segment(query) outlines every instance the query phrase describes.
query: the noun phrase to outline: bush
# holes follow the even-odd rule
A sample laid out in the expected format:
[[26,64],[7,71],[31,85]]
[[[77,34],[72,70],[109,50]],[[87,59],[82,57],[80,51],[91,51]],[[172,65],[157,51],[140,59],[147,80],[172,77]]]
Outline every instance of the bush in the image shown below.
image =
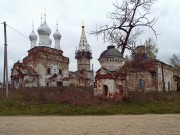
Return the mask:
[[145,92],[140,92],[130,91],[129,93],[128,91],[128,96],[127,100],[128,102],[141,103],[145,102],[158,101],[167,101],[171,102],[178,101],[180,100],[180,92],[175,92],[177,91],[171,92],[159,92],[155,91]]
[[147,93],[139,92],[129,92],[128,95],[129,96],[126,100],[118,103],[115,99],[109,98],[105,96],[101,96],[93,97],[93,88],[89,87],[85,88],[81,87],[61,87],[59,88],[37,88],[17,90],[10,89],[9,94],[9,99],[3,99],[0,103],[0,115],[97,115],[120,114],[136,114],[157,113],[161,114],[168,113],[180,113],[180,93],[176,92],[160,93],[162,92],[151,92]]
[[94,97],[93,94],[93,88],[91,87],[76,87],[72,86],[70,87],[51,87],[37,88],[33,88],[15,89],[10,89],[9,92],[9,99],[12,99],[26,101],[33,101],[39,103],[52,103],[52,102],[69,104],[77,106],[89,106],[98,103],[103,102],[102,99],[97,98],[99,97]]

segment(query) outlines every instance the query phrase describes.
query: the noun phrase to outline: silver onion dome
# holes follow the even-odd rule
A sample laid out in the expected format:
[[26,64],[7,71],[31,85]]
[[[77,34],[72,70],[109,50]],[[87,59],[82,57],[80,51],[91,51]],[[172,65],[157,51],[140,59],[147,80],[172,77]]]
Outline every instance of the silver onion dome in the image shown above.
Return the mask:
[[37,36],[34,31],[34,29],[31,34],[29,36],[30,41],[31,41],[35,40],[36,41],[38,37]]
[[58,28],[54,33],[53,35],[54,39],[59,39],[60,40],[62,36],[61,35],[58,30]]
[[49,36],[51,34],[51,30],[45,21],[43,24],[43,26],[45,30],[45,34]]
[[38,27],[37,31],[39,34],[40,35],[45,35],[46,33],[46,31],[42,23],[39,28]]
[[48,35],[48,37],[51,33],[51,30],[45,21],[43,24],[41,24],[37,31],[38,31],[39,35]]

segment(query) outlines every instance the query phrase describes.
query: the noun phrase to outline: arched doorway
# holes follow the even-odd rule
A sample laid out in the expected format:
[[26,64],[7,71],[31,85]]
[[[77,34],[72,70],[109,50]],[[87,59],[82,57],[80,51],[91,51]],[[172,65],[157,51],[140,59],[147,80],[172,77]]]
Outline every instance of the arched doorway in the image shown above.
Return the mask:
[[108,93],[108,86],[107,85],[103,85],[104,95],[106,95],[107,97]]
[[63,86],[63,82],[59,82],[58,80],[57,85],[57,87],[59,87]]

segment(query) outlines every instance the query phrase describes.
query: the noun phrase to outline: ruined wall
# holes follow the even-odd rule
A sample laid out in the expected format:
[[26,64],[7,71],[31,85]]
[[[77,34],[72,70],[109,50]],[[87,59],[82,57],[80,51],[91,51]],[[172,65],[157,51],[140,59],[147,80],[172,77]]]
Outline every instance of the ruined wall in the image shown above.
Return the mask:
[[[168,65],[161,62],[157,62],[153,71],[154,72],[144,70],[140,71],[133,71],[128,73],[127,76],[127,83],[128,89],[134,91],[132,90],[138,91],[136,90],[150,91],[148,90],[155,91],[163,91],[163,85],[162,68],[163,68],[164,79],[165,87],[165,91],[170,91],[177,90],[177,84],[173,77],[173,72],[172,67]],[[144,89],[140,88],[140,82],[144,81]]]
[[72,78],[67,79],[69,80],[63,80],[63,86],[70,86],[71,85],[76,86],[80,86],[79,81],[76,77],[76,79]]
[[[137,72],[131,72],[127,74],[127,86],[128,90],[133,91],[156,91],[157,89],[157,79],[156,75],[149,73],[151,72],[145,71],[139,71]],[[143,80],[144,82],[144,90],[141,86],[140,88],[140,81]]]
[[[68,58],[63,56],[62,53],[64,53],[60,50],[55,49],[46,47],[35,47],[28,52],[28,56],[23,59],[23,62],[28,65],[32,67],[32,68],[36,70],[36,72],[40,75],[39,80],[39,85],[44,87],[45,86],[56,86],[57,84],[57,82],[51,82],[51,83],[46,80],[51,77],[55,74],[61,74],[63,78],[64,77],[67,77],[69,74],[69,60]],[[48,68],[50,69],[49,74],[48,72]]]
[[82,69],[89,71],[90,71],[90,59],[84,58],[80,58],[82,59],[77,59],[77,70],[79,71],[80,70],[84,70]]
[[98,95],[104,95],[105,93],[104,89],[104,85],[106,85],[108,89],[108,96],[110,94],[114,94],[116,92],[115,81],[112,79],[99,79],[101,80],[97,80],[96,84],[97,82],[97,91]]
[[38,87],[38,82],[39,84],[38,80],[38,77],[36,76],[28,76],[30,75],[26,76],[23,78],[24,87]]
[[[47,83],[49,83],[49,87],[50,86],[56,87],[55,86],[57,85],[55,80],[55,82],[48,82],[47,81],[47,79],[51,77],[55,74],[61,74],[62,77],[67,77],[68,75],[68,67],[67,65],[63,65],[63,63],[56,62],[50,61],[45,61],[47,62],[40,61],[35,68],[41,76],[40,81],[41,86],[46,86],[48,85]],[[50,73],[48,73],[47,69],[49,68],[50,69]],[[62,72],[62,74],[60,73]],[[61,72],[60,71],[61,69]]]
[[22,63],[20,63],[19,61],[17,62],[13,65],[13,67],[11,71],[11,86],[12,88],[16,88],[19,89],[17,88],[30,87],[38,87],[38,74],[34,71],[36,70],[34,70],[28,66]]
[[177,90],[175,84],[176,83],[173,77],[173,71],[171,66],[163,64],[164,63],[158,63],[157,67],[158,69],[158,91],[163,91],[163,83],[162,68],[163,68],[164,75],[165,91],[170,91]]

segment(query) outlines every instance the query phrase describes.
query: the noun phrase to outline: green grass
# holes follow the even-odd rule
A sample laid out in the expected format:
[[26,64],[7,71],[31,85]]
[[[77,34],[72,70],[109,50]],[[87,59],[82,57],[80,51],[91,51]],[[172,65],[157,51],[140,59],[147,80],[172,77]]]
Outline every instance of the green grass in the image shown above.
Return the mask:
[[140,103],[119,103],[107,102],[103,104],[99,105],[83,106],[77,106],[55,102],[47,103],[40,103],[31,101],[29,102],[13,100],[0,101],[0,115],[105,115],[126,114],[151,114],[149,113],[157,114],[180,113],[180,101],[169,102],[165,101],[159,101]]

